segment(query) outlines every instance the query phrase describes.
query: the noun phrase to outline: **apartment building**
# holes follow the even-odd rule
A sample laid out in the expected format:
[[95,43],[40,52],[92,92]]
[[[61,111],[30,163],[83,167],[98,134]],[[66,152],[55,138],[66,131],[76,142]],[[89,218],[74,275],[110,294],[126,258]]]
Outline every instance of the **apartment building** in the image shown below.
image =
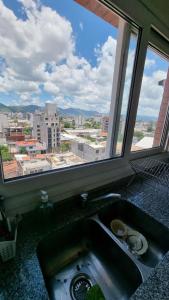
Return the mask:
[[59,116],[57,112],[57,105],[54,103],[46,103],[45,108],[43,112],[36,112],[33,117],[33,137],[43,144],[44,142],[47,146],[48,151],[56,151],[59,149],[60,145],[60,125]]
[[24,134],[23,127],[19,126],[12,126],[5,128],[4,126],[3,130],[3,134],[6,138],[6,139],[10,144],[10,142],[23,141],[25,140],[25,136]]
[[18,159],[17,162],[17,172],[19,176],[29,175],[37,173],[42,172],[48,171],[52,169],[51,166],[51,164],[45,159],[38,160],[40,159],[28,160]]
[[85,139],[81,138],[77,139],[79,140],[73,140],[71,143],[71,151],[77,156],[88,162],[95,160],[96,161],[100,160],[105,159],[105,148],[106,144],[105,142],[99,143],[87,143]]
[[109,121],[109,117],[108,116],[104,116],[103,118],[102,116],[102,131],[107,132],[108,132]]
[[4,128],[8,127],[9,125],[8,117],[7,114],[1,113],[0,114],[0,136],[3,137],[4,137]]

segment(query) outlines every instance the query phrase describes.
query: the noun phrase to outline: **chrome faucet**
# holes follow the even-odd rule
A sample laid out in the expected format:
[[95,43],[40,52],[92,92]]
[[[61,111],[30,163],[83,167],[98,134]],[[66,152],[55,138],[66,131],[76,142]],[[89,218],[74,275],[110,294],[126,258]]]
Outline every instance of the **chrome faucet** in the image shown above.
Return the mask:
[[84,208],[86,207],[88,202],[96,202],[102,200],[112,200],[112,198],[116,198],[121,199],[121,194],[115,193],[111,193],[101,196],[94,198],[89,200],[88,197],[88,193],[82,193],[81,195],[80,193],[81,204],[82,202],[82,207]]

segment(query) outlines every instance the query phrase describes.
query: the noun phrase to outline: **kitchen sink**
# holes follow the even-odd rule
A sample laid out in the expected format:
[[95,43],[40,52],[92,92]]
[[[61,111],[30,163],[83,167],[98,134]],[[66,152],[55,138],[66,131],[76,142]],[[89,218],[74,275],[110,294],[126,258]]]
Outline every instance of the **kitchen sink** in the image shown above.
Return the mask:
[[[110,224],[113,219],[117,219],[120,220],[132,228],[140,233],[146,238],[148,245],[148,249],[143,255],[137,256],[137,259],[143,264],[151,268],[155,267],[158,262],[162,259],[165,254],[169,249],[169,230],[163,225],[144,212],[134,205],[124,200],[117,200],[112,204],[108,207],[103,209],[99,214],[99,219],[105,226],[111,230]],[[123,245],[125,249],[125,245],[123,244]]]
[[[70,300],[74,299],[81,300],[86,300],[86,291],[97,283],[101,289],[106,300],[124,300],[128,299],[142,282],[143,278],[141,272],[135,263],[111,236],[105,226],[98,220],[93,218],[88,218],[90,219],[78,221],[68,225],[62,229],[48,236],[39,243],[37,250],[38,257],[50,299],[55,300]],[[122,201],[111,206],[111,210],[105,210],[100,214],[100,218],[108,227],[112,217],[123,217],[126,222],[130,221],[129,214],[130,206],[124,205]],[[165,251],[163,246],[164,242],[160,238],[160,245],[156,245],[156,240],[151,234],[152,246],[151,252],[154,256],[154,260],[160,254],[162,255]],[[137,226],[137,216],[132,215],[136,212],[142,224],[141,215],[131,206],[131,213],[132,219],[130,223]],[[148,239],[149,228],[143,230]],[[124,215],[127,208],[127,217]],[[159,227],[157,225],[159,234],[160,237]],[[148,224],[152,222],[147,220]],[[143,227],[137,227],[141,230]]]

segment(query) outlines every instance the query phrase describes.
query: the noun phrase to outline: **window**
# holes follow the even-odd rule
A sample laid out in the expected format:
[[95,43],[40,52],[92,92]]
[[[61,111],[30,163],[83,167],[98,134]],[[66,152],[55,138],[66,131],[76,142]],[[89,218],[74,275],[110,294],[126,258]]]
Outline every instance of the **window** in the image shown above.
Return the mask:
[[161,143],[166,116],[168,110],[169,104],[168,90],[169,88],[169,63],[167,59],[159,52],[150,46],[149,45],[147,52],[145,63],[140,96],[133,138],[132,145],[132,151],[146,150],[152,148],[159,147]]
[[118,108],[119,110],[116,117],[116,128],[115,132],[117,140],[117,142],[114,136],[114,155],[118,155],[117,156],[121,155],[123,149],[122,149],[124,140],[125,128],[127,115],[128,109],[128,104],[129,96],[131,85],[132,75],[134,64],[136,51],[137,41],[137,33],[132,32],[130,36],[128,53],[128,57],[126,63],[126,71],[124,79],[124,89],[122,90],[123,94],[121,96],[121,104]]
[[[22,160],[21,153],[18,153],[17,142],[20,138],[21,133],[15,133],[15,142],[16,151],[10,152],[9,142],[12,138],[7,137],[4,128],[19,127],[18,121],[20,105],[25,106],[24,111],[29,110],[32,103],[33,130],[30,139],[35,142],[35,159],[42,165],[41,157],[37,155],[39,149],[43,149],[47,152],[46,157],[46,167],[48,164],[48,170],[57,169],[94,162],[99,159],[104,160],[123,155],[123,146],[129,99],[129,94],[132,77],[138,38],[138,29],[129,23],[112,10],[96,0],[82,1],[84,0],[56,1],[52,2],[51,6],[47,5],[45,0],[42,0],[38,5],[33,7],[20,0],[18,4],[20,9],[16,12],[13,5],[2,3],[5,15],[4,20],[4,31],[10,21],[12,15],[14,32],[13,36],[6,31],[5,40],[1,35],[0,52],[0,86],[2,86],[1,101],[8,106],[7,113],[0,115],[0,126],[4,140],[0,140],[4,175],[5,180],[24,175],[25,160],[22,164],[23,168],[17,174],[17,160]],[[47,124],[57,125],[57,145],[52,149],[55,138]],[[23,132],[25,131],[24,124],[32,124],[30,120],[24,121],[25,116],[23,115]],[[15,171],[9,174],[9,162]],[[25,153],[31,161],[30,153]],[[13,116],[13,109],[18,112]],[[57,124],[53,123],[57,119]],[[28,138],[23,135],[23,139]],[[11,45],[10,49],[7,45]]]

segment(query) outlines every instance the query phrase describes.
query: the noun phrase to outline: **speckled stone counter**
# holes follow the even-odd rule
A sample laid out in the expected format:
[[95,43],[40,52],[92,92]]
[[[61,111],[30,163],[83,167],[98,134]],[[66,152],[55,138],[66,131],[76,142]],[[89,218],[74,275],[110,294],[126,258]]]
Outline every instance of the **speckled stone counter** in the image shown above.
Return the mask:
[[[60,228],[76,220],[81,219],[93,214],[106,205],[110,203],[98,203],[97,206],[92,204],[86,209],[81,209],[76,198],[76,201],[66,201],[61,205],[55,207],[55,210],[52,218],[50,218],[50,222],[43,222],[36,211],[30,213],[24,216],[23,220],[19,225],[18,231],[17,248],[16,258],[0,265],[0,300],[27,300],[31,299],[36,300],[44,300],[48,299],[48,296],[43,277],[39,264],[36,251],[39,241],[52,232],[54,232]],[[169,228],[169,198],[165,197],[161,197],[155,189],[139,182],[133,182],[129,188],[112,189],[115,191],[121,192],[128,202],[129,201],[133,203]],[[169,251],[160,263],[154,269],[147,280],[141,284],[131,298],[133,300],[145,300],[149,299],[158,300],[169,300]],[[107,192],[112,190],[109,186]]]

